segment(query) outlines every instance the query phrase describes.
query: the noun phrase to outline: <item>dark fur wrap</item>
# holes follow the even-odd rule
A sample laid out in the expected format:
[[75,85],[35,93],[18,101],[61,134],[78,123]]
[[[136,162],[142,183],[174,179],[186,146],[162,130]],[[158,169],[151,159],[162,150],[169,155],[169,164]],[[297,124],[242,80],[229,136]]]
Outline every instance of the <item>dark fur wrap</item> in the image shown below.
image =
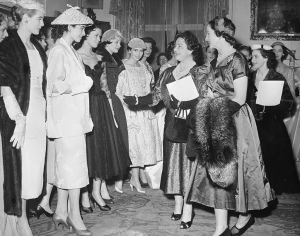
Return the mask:
[[127,150],[128,150],[129,153],[129,148],[128,131],[126,117],[124,109],[121,101],[117,95],[115,95],[117,83],[118,83],[118,77],[120,73],[124,70],[125,70],[125,67],[121,60],[118,58],[117,54],[111,55],[106,49],[101,46],[97,49],[96,53],[102,56],[102,61],[105,69],[107,82],[110,93],[111,93],[112,105],[116,120],[119,126],[120,131]]
[[236,182],[237,178],[237,162],[238,158],[237,153],[237,134],[233,116],[231,110],[231,104],[228,97],[220,97],[216,98],[206,98],[200,99],[196,107],[195,130],[195,140],[198,145],[199,160],[202,165],[205,166],[212,181],[219,186],[225,188],[230,186]]
[[[24,115],[26,116],[29,104],[30,92],[30,68],[29,61],[26,49],[16,31],[12,31],[9,36],[0,45],[0,86],[9,86],[12,90],[17,100]],[[21,192],[21,163],[22,158],[20,149],[13,148],[9,140],[13,134],[15,126],[15,122],[10,119],[4,107],[3,99],[0,99],[0,130],[2,138],[3,159],[4,175],[4,182],[3,186],[4,190],[4,210],[7,214],[20,216],[22,215]],[[46,79],[46,66],[47,61],[45,52],[37,41],[32,38],[31,41],[40,54],[44,65],[43,72],[43,91],[45,97]]]

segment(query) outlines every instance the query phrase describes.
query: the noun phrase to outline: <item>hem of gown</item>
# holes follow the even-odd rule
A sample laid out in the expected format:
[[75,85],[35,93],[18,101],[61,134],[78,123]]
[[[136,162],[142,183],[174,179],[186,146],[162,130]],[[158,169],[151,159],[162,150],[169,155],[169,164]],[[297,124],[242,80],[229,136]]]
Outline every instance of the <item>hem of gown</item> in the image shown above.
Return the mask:
[[[269,206],[268,203],[276,199],[268,200],[270,201],[266,202],[261,204],[257,204],[257,206],[255,207],[250,207],[245,210],[237,209],[237,207],[233,206],[229,206],[231,205],[230,202],[222,202],[222,204],[216,204],[206,203],[204,198],[202,202],[201,199],[188,199],[187,202],[192,202],[203,205],[207,207],[213,208],[216,209],[224,209],[241,213],[245,213],[249,211],[255,211],[262,210],[266,209]],[[235,206],[235,203],[234,204]]]
[[26,200],[35,199],[39,197],[42,193],[42,188],[41,191],[37,194],[29,194],[21,195],[21,198]]
[[58,187],[56,188],[65,189],[76,189],[85,187],[89,184],[89,180],[86,184],[86,182],[82,184],[78,184],[73,186],[70,185],[66,186],[64,184],[60,184],[54,183],[54,186]]

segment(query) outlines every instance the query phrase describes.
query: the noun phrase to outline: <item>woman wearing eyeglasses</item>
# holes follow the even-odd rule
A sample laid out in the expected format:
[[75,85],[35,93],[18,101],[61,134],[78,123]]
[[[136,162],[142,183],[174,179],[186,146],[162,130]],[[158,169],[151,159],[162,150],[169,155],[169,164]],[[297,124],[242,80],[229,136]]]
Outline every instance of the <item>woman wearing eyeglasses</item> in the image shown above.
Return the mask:
[[[248,100],[255,116],[262,150],[262,155],[265,165],[266,173],[272,187],[277,195],[284,192],[289,193],[300,192],[300,187],[296,169],[295,166],[291,144],[283,119],[292,115],[295,107],[293,97],[288,85],[283,75],[275,71],[277,64],[275,56],[272,47],[265,45],[254,45],[250,48],[252,49],[252,70],[254,71],[249,82],[249,87],[248,92],[249,96]],[[284,81],[284,85],[280,104],[276,106],[261,106],[255,103],[259,84],[260,81]]]

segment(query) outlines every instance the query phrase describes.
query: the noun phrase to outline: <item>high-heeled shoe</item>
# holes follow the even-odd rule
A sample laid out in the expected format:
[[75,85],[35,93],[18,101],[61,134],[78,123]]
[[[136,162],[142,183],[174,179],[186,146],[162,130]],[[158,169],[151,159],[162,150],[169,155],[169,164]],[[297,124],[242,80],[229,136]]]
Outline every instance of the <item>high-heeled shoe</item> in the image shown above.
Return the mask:
[[107,199],[102,197],[102,198],[106,204],[114,204],[114,202],[112,198]]
[[123,192],[124,191],[115,186],[115,191],[122,194]]
[[181,221],[180,225],[180,229],[187,229],[191,227],[193,220],[193,219],[195,215],[194,211],[192,211],[191,220],[187,222]]
[[148,188],[149,186],[150,185],[146,182],[144,182],[140,180],[140,184],[142,188]]
[[242,235],[243,233],[255,223],[255,220],[253,216],[251,216],[247,223],[241,228],[240,229],[236,227],[236,225],[233,226],[230,231],[231,233],[231,235],[236,236]]
[[84,229],[84,230],[76,228],[76,227],[72,221],[71,221],[69,217],[67,217],[66,222],[70,228],[70,232],[73,232],[80,236],[91,236],[92,234],[88,229]]
[[40,205],[38,205],[36,211],[35,210],[35,215],[37,218],[38,220],[42,214],[43,214],[48,217],[53,217],[54,213],[53,212],[51,213],[47,211]]
[[91,198],[91,200],[94,208],[95,208],[95,204],[98,206],[101,211],[110,211],[111,209],[111,207],[105,204],[104,206],[100,205],[95,199],[92,195]]
[[173,211],[173,214],[171,216],[171,220],[176,221],[180,220],[182,216],[182,213],[178,214],[175,214]]
[[54,214],[52,218],[52,222],[53,220],[56,230],[58,230],[61,226],[62,230],[64,228],[69,228],[69,227],[66,221],[64,220],[55,213]]
[[140,189],[135,186],[132,182],[128,183],[130,184],[131,191],[133,191],[134,187],[135,188],[137,192],[142,193],[146,193],[145,190]]
[[231,232],[227,227],[224,232],[223,230],[223,234],[222,232],[219,236],[230,236],[233,234]]
[[93,210],[91,206],[89,207],[85,207],[81,205],[80,207],[81,211],[82,211],[89,214],[89,213],[93,213]]

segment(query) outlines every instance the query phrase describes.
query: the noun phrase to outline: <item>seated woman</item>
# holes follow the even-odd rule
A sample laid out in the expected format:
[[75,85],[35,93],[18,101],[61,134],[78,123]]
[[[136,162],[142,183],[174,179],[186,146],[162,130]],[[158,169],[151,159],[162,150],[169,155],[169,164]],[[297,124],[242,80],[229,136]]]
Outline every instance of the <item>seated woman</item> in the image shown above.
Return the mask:
[[[280,194],[284,192],[289,193],[300,192],[300,187],[294,160],[291,144],[283,119],[293,114],[294,100],[288,84],[283,76],[275,70],[277,63],[275,59],[275,55],[270,46],[266,45],[252,45],[252,70],[254,71],[249,82],[249,95],[248,100],[255,116],[260,140],[261,142],[262,156],[265,163],[266,172],[272,188],[274,189],[276,194]],[[280,104],[276,106],[261,106],[256,104],[256,94],[258,90],[259,81],[285,81]]]

